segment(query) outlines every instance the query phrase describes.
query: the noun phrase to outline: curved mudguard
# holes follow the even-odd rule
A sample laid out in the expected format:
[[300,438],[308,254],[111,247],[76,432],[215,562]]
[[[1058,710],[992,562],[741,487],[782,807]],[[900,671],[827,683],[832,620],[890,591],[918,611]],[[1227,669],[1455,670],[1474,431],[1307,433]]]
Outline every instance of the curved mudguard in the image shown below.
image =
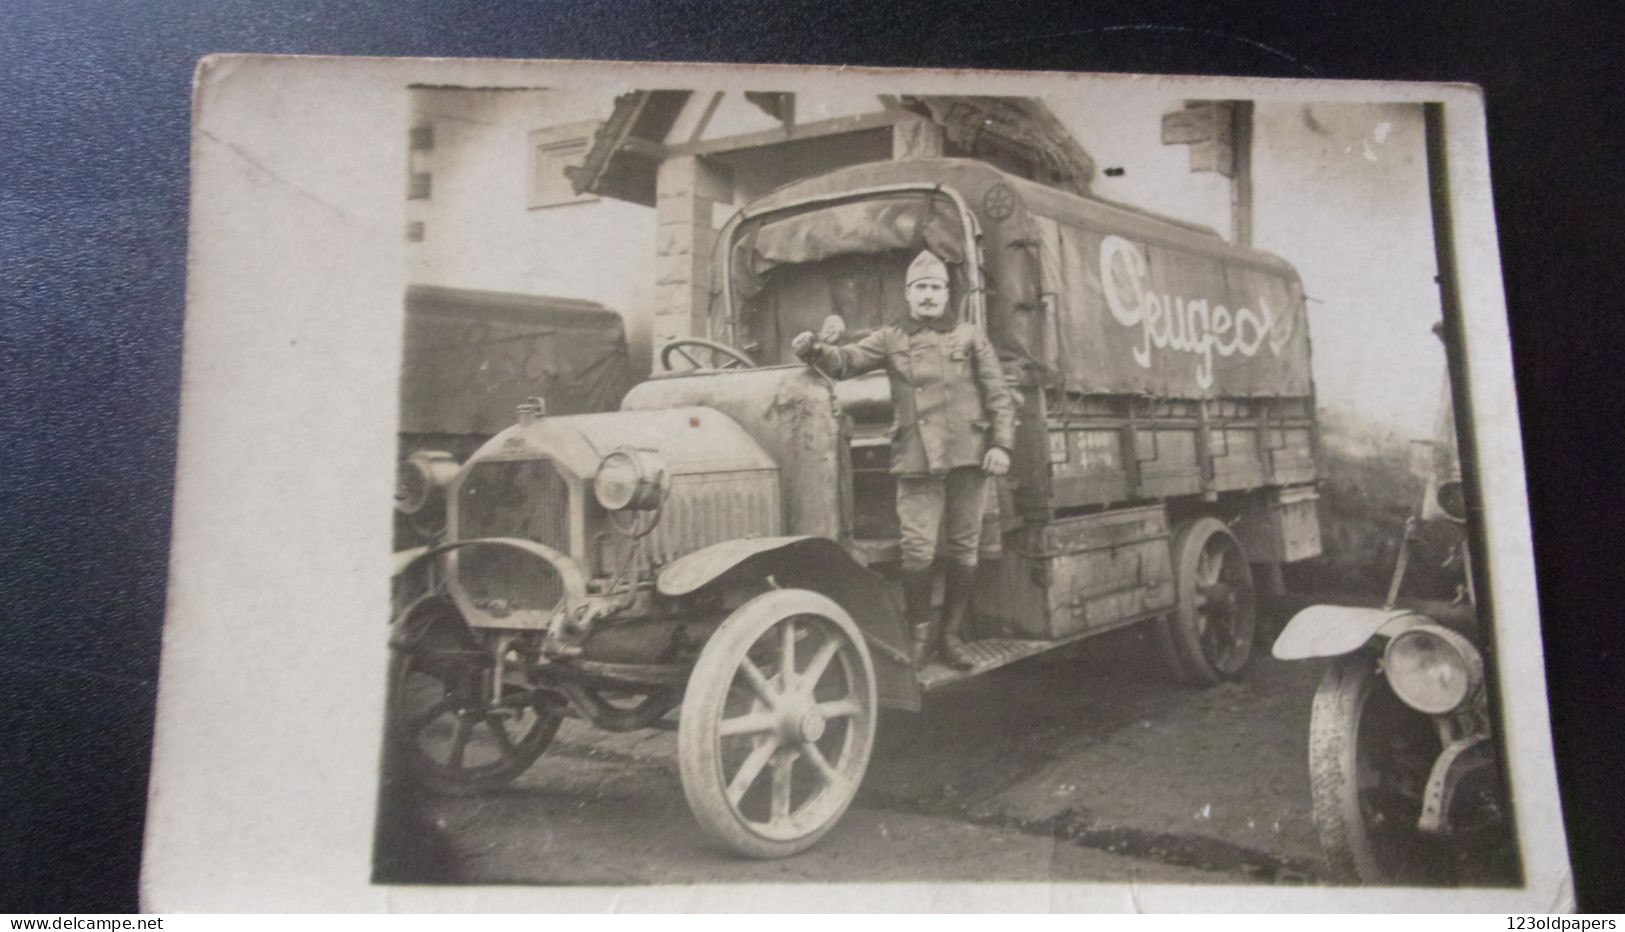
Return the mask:
[[392,578],[398,577],[414,566],[419,564],[421,559],[427,552],[429,548],[424,546],[419,546],[402,551],[398,551],[393,554]]
[[688,595],[724,579],[763,579],[769,577],[780,588],[802,588],[823,594],[845,608],[863,632],[875,663],[879,701],[885,706],[918,711],[921,697],[911,657],[912,638],[886,580],[857,563],[842,546],[826,538],[811,536],[782,536],[729,540],[695,551],[667,565],[660,573],[655,587],[661,595],[672,597]]
[[656,587],[660,594],[673,597],[686,595],[698,590],[754,556],[813,541],[820,541],[838,549],[832,542],[819,538],[803,535],[736,539],[713,544],[679,558],[663,568],[658,577]]
[[1408,609],[1385,609],[1322,605],[1313,605],[1299,612],[1286,626],[1271,648],[1273,656],[1284,661],[1344,655],[1358,650],[1375,636],[1392,637],[1416,625],[1433,623],[1433,618]]

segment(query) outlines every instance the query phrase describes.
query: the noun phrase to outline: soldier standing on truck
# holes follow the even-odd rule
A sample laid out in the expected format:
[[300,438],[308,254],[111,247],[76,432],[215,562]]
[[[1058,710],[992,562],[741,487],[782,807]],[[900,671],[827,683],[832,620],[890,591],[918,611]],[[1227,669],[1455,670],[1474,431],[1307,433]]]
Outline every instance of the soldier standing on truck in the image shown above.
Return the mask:
[[[955,670],[972,668],[958,637],[972,600],[988,477],[1007,474],[1014,437],[1014,404],[992,344],[975,326],[948,312],[950,293],[947,266],[929,251],[923,251],[909,265],[904,288],[911,316],[899,325],[885,325],[852,345],[835,347],[819,341],[810,331],[797,335],[790,346],[797,356],[840,380],[884,366],[889,376],[894,416],[891,471],[897,478],[897,506],[901,535],[901,569],[907,619],[916,632],[926,632],[915,644],[918,664],[937,658]],[[941,532],[946,563],[944,607],[940,617],[931,619],[932,569]]]

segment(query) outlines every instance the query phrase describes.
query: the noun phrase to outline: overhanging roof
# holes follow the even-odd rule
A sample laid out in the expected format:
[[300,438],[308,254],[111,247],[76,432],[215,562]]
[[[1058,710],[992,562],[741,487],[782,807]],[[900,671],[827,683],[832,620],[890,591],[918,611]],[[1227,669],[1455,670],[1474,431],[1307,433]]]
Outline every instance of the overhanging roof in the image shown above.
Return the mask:
[[617,198],[647,206],[655,205],[658,165],[672,153],[710,154],[917,119],[926,119],[942,128],[945,138],[964,153],[1003,165],[1012,158],[1031,165],[1039,183],[1085,195],[1095,168],[1092,159],[1041,100],[1033,98],[934,95],[905,96],[874,112],[801,125],[787,124],[784,130],[668,146],[666,138],[693,92],[685,91],[636,91],[617,97],[610,118],[599,128],[582,165],[564,169],[575,191]]
[[692,92],[686,91],[658,91],[636,91],[617,97],[610,117],[598,130],[582,165],[566,167],[565,173],[577,195],[589,192],[654,207],[656,196],[656,181],[658,166],[665,156],[663,142]]
[[933,122],[942,127],[947,139],[972,157],[990,157],[1004,151],[1033,163],[1037,181],[1078,194],[1087,194],[1094,171],[1094,161],[1041,100],[1035,98],[935,95],[902,97],[903,104],[929,117]]

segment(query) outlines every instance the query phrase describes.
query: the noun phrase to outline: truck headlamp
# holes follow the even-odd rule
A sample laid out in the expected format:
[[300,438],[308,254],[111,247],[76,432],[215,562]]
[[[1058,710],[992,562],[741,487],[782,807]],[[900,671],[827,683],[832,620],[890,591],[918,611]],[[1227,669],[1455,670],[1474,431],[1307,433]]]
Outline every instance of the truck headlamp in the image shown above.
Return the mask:
[[1440,482],[1435,489],[1434,497],[1439,509],[1447,519],[1460,523],[1465,523],[1467,516],[1465,493],[1462,479],[1454,479]]
[[1448,714],[1460,708],[1475,694],[1483,679],[1482,659],[1476,648],[1465,638],[1455,632],[1437,625],[1422,625],[1405,631],[1390,641],[1384,654],[1384,671],[1390,686],[1399,698],[1414,709],[1430,715]]
[[602,459],[594,479],[594,493],[599,504],[608,511],[635,510],[650,510],[660,507],[667,482],[667,465],[653,452],[623,446]]
[[458,471],[458,464],[449,453],[438,451],[418,451],[398,465],[395,508],[406,515],[416,515],[434,510],[441,504],[445,490]]

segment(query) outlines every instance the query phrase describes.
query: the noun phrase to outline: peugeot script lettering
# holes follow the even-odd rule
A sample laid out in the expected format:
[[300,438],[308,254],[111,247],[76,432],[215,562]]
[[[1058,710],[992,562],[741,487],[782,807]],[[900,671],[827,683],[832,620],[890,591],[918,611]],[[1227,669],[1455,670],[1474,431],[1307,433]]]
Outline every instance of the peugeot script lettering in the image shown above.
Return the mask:
[[1140,341],[1131,355],[1140,367],[1150,369],[1153,349],[1165,349],[1197,355],[1196,380],[1201,389],[1211,388],[1214,380],[1214,355],[1253,357],[1266,345],[1279,356],[1291,334],[1291,318],[1277,313],[1260,294],[1258,311],[1243,307],[1232,309],[1204,298],[1153,292],[1150,287],[1146,257],[1139,245],[1112,234],[1102,240],[1099,257],[1102,286],[1110,314],[1121,326],[1140,329]]

